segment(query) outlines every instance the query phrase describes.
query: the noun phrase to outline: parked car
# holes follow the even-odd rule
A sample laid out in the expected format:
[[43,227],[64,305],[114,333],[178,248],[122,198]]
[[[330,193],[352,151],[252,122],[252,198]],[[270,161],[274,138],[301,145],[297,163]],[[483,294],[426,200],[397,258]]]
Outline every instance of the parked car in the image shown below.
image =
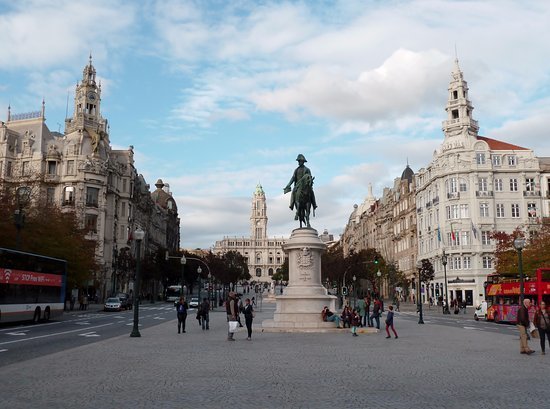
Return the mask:
[[106,300],[104,306],[104,311],[119,311],[122,309],[122,305],[121,300],[117,297],[111,297]]
[[132,309],[133,305],[133,303],[131,299],[129,298],[129,294],[123,293],[118,293],[117,296],[117,298],[119,298],[121,302],[121,308],[126,310],[128,309]]
[[199,301],[198,297],[191,297],[189,304],[189,307],[192,308],[197,308],[199,305]]

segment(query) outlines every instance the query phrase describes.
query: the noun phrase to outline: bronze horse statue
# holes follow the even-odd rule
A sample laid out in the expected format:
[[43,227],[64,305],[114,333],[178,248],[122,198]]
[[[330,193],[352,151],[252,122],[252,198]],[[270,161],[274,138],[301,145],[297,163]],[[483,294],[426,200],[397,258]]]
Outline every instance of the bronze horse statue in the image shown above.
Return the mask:
[[300,220],[300,229],[304,223],[306,227],[310,228],[310,216],[312,204],[313,180],[314,178],[307,172],[296,184],[295,191],[295,199],[296,213],[295,220]]

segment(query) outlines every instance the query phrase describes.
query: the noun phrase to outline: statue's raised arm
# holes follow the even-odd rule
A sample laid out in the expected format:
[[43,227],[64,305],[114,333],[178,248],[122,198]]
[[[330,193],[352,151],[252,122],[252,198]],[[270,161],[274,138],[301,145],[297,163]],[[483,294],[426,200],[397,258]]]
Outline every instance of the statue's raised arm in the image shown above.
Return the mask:
[[[309,217],[312,206],[314,210],[313,214],[315,217],[315,210],[317,207],[313,190],[313,183],[314,177],[312,177],[310,169],[303,164],[307,161],[303,154],[299,154],[296,160],[298,161],[299,165],[295,170],[288,184],[284,189],[285,194],[292,191],[289,208],[292,210],[296,209],[295,220],[300,220],[300,229],[304,223],[308,227],[310,227]],[[292,188],[292,183],[295,186]]]

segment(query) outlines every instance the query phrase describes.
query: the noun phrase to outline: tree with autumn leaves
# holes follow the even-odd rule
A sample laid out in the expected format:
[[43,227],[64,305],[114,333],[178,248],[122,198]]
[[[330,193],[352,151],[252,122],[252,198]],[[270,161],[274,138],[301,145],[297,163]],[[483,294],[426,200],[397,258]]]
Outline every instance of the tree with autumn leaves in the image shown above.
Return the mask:
[[34,190],[31,186],[30,199],[24,203],[18,202],[17,197],[18,185],[5,183],[0,194],[0,212],[3,216],[0,220],[0,247],[15,249],[18,233],[14,218],[15,210],[23,212],[25,216],[24,223],[20,228],[20,250],[66,260],[67,264],[67,288],[80,287],[93,277],[94,272],[100,271],[95,255],[96,242],[85,238],[87,230],[79,223],[75,212],[62,212],[60,208],[52,204],[47,203],[35,194]]
[[519,259],[517,250],[514,247],[514,240],[518,237],[526,237],[526,245],[522,252],[523,258],[523,271],[526,276],[534,277],[536,269],[542,267],[550,267],[550,218],[546,218],[537,226],[537,230],[529,229],[528,239],[523,226],[518,227],[515,231],[509,234],[504,232],[492,232],[491,239],[496,241],[496,248],[494,258],[494,265],[496,272],[505,277],[516,278],[519,273]]

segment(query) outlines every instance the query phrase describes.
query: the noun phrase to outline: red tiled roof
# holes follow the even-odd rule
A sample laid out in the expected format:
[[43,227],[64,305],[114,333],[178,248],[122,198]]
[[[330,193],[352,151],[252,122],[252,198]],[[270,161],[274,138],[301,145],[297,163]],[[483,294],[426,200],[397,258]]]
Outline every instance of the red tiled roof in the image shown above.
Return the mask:
[[528,150],[530,149],[526,148],[515,145],[505,142],[490,138],[481,136],[477,136],[477,139],[480,140],[484,141],[488,144],[490,149],[493,150]]

